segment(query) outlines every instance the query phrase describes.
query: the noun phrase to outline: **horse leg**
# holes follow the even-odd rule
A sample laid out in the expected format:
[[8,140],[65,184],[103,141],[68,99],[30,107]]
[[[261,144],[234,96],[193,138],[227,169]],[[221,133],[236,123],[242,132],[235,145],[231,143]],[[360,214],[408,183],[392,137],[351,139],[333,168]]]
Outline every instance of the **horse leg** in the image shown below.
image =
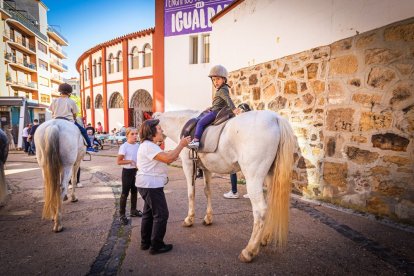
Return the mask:
[[246,247],[244,248],[238,258],[243,262],[251,262],[254,257],[258,255],[260,249],[260,245],[262,238],[262,234],[263,230],[266,211],[267,208],[263,193],[263,181],[259,179],[249,181],[249,178],[246,177],[247,185],[247,190],[252,206],[254,220],[253,229],[250,239]]
[[207,200],[207,207],[206,214],[203,221],[203,224],[207,226],[212,224],[213,218],[212,212],[211,195],[211,190],[210,186],[211,180],[211,172],[204,170],[204,192],[206,196]]
[[71,202],[76,202],[79,200],[76,197],[75,192],[75,188],[77,185],[77,173],[79,166],[79,164],[76,164],[73,166],[71,179],[72,187],[71,198]]
[[195,201],[195,182],[193,186],[192,183],[192,179],[193,169],[192,162],[188,157],[189,155],[188,150],[183,150],[181,154],[181,156],[183,168],[187,183],[188,203],[188,213],[186,218],[184,219],[183,226],[187,227],[191,227],[194,223],[195,213],[195,209],[194,205]]
[[54,224],[53,231],[57,233],[62,231],[63,229],[63,227],[61,223],[61,217],[62,217],[60,208],[62,207],[59,207],[56,212],[54,218]]

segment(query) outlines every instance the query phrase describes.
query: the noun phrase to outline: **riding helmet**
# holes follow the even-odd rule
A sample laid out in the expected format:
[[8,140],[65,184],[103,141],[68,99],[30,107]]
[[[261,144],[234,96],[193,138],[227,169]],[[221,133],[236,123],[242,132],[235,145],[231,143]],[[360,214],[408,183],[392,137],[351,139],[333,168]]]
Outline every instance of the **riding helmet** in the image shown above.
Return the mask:
[[63,83],[59,85],[58,91],[63,94],[71,94],[73,90],[72,91],[72,86],[70,84],[66,83]]
[[237,107],[241,109],[245,112],[251,111],[251,109],[249,105],[245,103],[243,103],[239,105],[239,106]]
[[227,70],[224,66],[220,65],[216,65],[211,68],[210,73],[208,77],[222,77],[226,79],[227,79],[228,75],[228,71]]

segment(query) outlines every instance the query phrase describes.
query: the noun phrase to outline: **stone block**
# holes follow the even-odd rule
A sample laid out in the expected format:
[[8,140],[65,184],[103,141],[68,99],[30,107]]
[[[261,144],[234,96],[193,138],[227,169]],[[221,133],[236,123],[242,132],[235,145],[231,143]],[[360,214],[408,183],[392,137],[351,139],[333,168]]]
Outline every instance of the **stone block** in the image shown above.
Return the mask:
[[359,94],[354,94],[352,97],[352,101],[353,101],[360,104],[364,107],[371,107],[380,103],[381,101],[381,96],[379,95],[371,94],[367,94],[357,93]]
[[392,89],[392,97],[389,102],[393,109],[403,109],[410,105],[414,103],[414,82],[410,81],[404,81],[397,83]]
[[368,141],[367,137],[365,137],[361,135],[354,135],[351,137],[351,141],[353,142],[362,143],[366,143]]
[[373,49],[367,49],[365,52],[365,62],[367,65],[374,64],[387,64],[392,62],[399,58],[401,55],[400,51],[395,50],[380,48],[375,48]]
[[304,69],[302,69],[304,68],[300,69],[291,73],[291,76],[296,78],[303,79],[304,77]]
[[331,61],[330,68],[330,75],[341,75],[352,74],[358,71],[358,61],[356,56],[352,55],[345,55],[347,56],[343,56],[335,58],[334,57]]
[[376,33],[369,33],[371,34],[364,35],[357,39],[356,43],[356,47],[359,48],[365,48],[373,44],[376,40]]
[[348,83],[353,86],[358,87],[362,86],[361,85],[361,83],[360,79],[354,78],[355,79],[351,79]]
[[270,110],[277,111],[286,107],[287,99],[281,96],[277,96],[275,100],[271,101],[268,105],[268,107]]
[[337,108],[339,109],[334,109],[328,110],[327,115],[327,130],[334,131],[353,131],[354,127],[353,126],[353,121],[354,121],[353,117],[355,110],[350,108]]
[[385,41],[414,41],[414,23],[405,23],[398,25],[389,27],[384,30],[384,35]]
[[359,130],[362,131],[366,131],[374,129],[378,130],[382,129],[386,129],[391,127],[392,119],[392,113],[390,112],[386,112],[382,114],[375,113],[371,112],[362,112],[359,124]]
[[402,75],[410,75],[410,74],[414,73],[414,65],[412,64],[408,64],[402,63],[400,64],[396,64],[394,65],[397,69]]
[[303,92],[307,90],[307,84],[304,82],[303,81],[300,85],[301,92]]
[[389,69],[381,67],[376,67],[372,68],[368,76],[367,84],[372,87],[377,88],[383,88],[396,78],[396,76],[395,72]]
[[328,141],[326,145],[326,155],[330,157],[334,156],[336,149],[336,141],[335,137],[330,137],[329,136]]
[[346,99],[345,96],[344,90],[341,84],[342,83],[340,83],[336,81],[331,81],[328,86],[328,103],[333,104],[337,104],[344,103]]
[[260,100],[261,96],[260,98],[261,94],[261,90],[260,87],[253,87],[252,92],[253,97],[253,101],[257,101]]
[[352,39],[354,38],[347,38],[333,43],[332,45],[331,43],[331,55],[334,55],[343,51],[344,51],[348,50],[352,48]]
[[385,150],[402,151],[406,151],[409,143],[408,139],[404,137],[402,137],[393,133],[386,133],[384,134],[376,134],[372,136],[371,141],[374,147],[381,148],[379,149]]
[[414,218],[414,202],[410,200],[404,199],[402,201],[398,203],[395,207],[395,213],[399,219],[409,219],[413,220]]
[[296,81],[292,80],[290,80],[285,83],[284,92],[286,94],[298,94],[298,90]]
[[312,90],[316,93],[314,94],[319,94],[324,92],[325,90],[325,82],[318,80],[314,80],[316,81],[311,81],[310,83]]
[[384,162],[387,162],[395,164],[398,166],[413,165],[413,161],[407,158],[398,156],[384,156],[383,159]]
[[304,102],[308,105],[312,104],[312,103],[314,100],[314,96],[312,94],[308,93],[304,95],[303,94],[302,98]]
[[315,168],[315,166],[307,159],[302,156],[301,156],[298,161],[298,165],[297,163],[298,168],[304,169]]
[[372,168],[371,167],[370,172],[375,175],[381,174],[379,175],[390,175],[390,171],[389,171],[388,167],[381,166],[377,166]]
[[335,187],[339,189],[340,190],[345,190],[347,186],[348,167],[346,163],[325,162],[323,166],[323,178],[326,183]]
[[390,210],[389,205],[384,202],[381,198],[374,196],[368,199],[367,200],[367,205],[366,205],[368,210],[374,213],[382,215],[390,215]]
[[264,87],[263,94],[263,99],[266,101],[268,101],[272,99],[276,96],[276,89],[274,84],[270,84],[270,85],[265,88]]
[[349,159],[350,160],[358,164],[368,164],[373,162],[377,160],[379,156],[379,154],[375,152],[372,152],[355,147],[350,146],[346,148],[346,153]]
[[318,70],[318,63],[311,63],[307,65],[306,66],[307,72],[307,76],[308,80],[311,80],[316,79]]
[[257,74],[252,74],[249,78],[249,85],[254,85],[258,83]]

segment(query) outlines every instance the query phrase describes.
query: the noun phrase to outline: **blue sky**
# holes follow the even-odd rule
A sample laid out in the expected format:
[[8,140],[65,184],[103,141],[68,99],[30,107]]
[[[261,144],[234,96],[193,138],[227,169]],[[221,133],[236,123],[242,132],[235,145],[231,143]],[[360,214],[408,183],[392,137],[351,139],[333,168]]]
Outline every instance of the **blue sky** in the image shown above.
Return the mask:
[[68,77],[78,76],[75,66],[76,61],[83,52],[98,44],[122,35],[149,28],[154,27],[155,17],[155,0],[120,0],[116,1],[110,0],[42,0],[49,9],[48,16],[48,24],[53,26],[58,31],[69,41],[69,46],[63,49],[68,55],[68,59],[63,60],[64,64],[68,65],[69,71],[63,76]]

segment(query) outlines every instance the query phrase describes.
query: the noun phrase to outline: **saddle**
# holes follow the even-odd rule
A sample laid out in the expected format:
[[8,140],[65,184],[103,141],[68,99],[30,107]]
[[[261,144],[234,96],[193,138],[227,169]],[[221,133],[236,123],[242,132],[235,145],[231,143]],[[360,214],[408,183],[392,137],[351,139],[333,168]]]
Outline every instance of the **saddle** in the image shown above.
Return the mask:
[[[233,118],[235,116],[231,109],[226,107],[219,111],[215,119],[211,124],[206,127],[200,140],[200,146],[198,150],[199,153],[211,153],[216,151],[221,133],[229,119]],[[190,136],[194,139],[195,127],[197,123],[203,115],[209,112],[209,108],[201,113],[198,117],[190,119],[184,126],[181,132],[180,138]]]

